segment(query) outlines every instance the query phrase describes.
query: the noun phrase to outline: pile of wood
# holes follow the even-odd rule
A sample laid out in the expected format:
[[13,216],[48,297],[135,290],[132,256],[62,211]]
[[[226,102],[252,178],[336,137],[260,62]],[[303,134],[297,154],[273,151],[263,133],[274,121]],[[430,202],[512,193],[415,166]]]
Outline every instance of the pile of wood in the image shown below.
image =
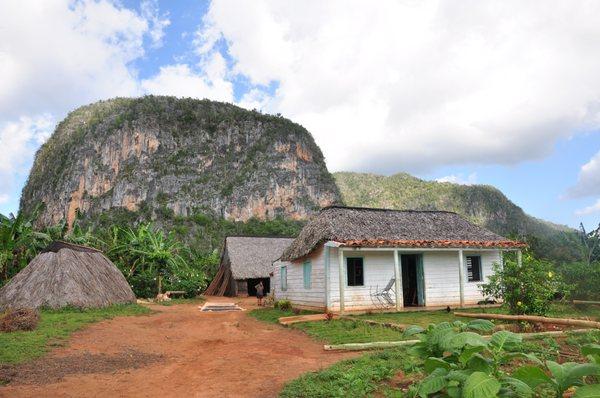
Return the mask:
[[207,288],[204,293],[204,295],[215,296],[223,296],[229,287],[232,279],[231,269],[227,267],[220,267],[218,271],[213,280]]

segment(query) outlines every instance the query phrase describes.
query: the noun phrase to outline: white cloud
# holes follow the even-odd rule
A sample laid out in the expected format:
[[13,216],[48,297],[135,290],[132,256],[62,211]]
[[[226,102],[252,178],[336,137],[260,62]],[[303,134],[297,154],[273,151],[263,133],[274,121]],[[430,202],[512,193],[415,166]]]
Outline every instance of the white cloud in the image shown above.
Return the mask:
[[12,122],[0,124],[0,148],[3,148],[3,153],[0,159],[0,204],[8,202],[10,195],[14,194],[15,186],[15,178],[28,172],[29,170],[28,164],[35,151],[50,135],[54,126],[54,120],[51,115],[45,114],[34,118],[26,117],[22,117],[16,122]]
[[225,61],[219,52],[215,52],[207,61],[202,63],[200,71],[196,72],[187,64],[179,64],[164,66],[160,68],[160,72],[151,78],[141,81],[141,88],[147,93],[161,95],[170,95],[180,97],[207,98],[214,100],[233,102],[233,84],[224,77],[227,71]]
[[575,211],[575,215],[582,216],[588,215],[600,212],[600,199],[599,199],[592,205]]
[[436,179],[435,181],[440,182],[448,182],[463,185],[472,185],[477,183],[477,173],[470,173],[465,179],[463,174],[455,174],[442,177]]
[[600,151],[581,167],[579,174],[577,183],[567,191],[567,198],[577,198],[600,195]]
[[[0,109],[0,121],[15,120],[25,115],[34,115],[49,112],[61,117],[67,112],[78,106],[109,97],[138,94],[136,74],[129,66],[132,61],[144,55],[143,39],[154,26],[152,22],[134,12],[108,0],[93,1],[89,0],[74,2],[65,0],[42,2],[0,2]],[[156,37],[161,36],[155,31],[151,32]]]
[[149,22],[150,28],[149,34],[152,42],[152,46],[156,48],[162,46],[162,40],[164,36],[164,29],[170,25],[170,20],[165,16],[161,16],[159,10],[157,0],[147,0],[142,2],[140,8],[141,8],[142,16]]
[[[244,76],[254,84],[251,104],[261,104],[266,111],[279,112],[308,127],[325,152],[330,168],[390,172],[402,170],[425,172],[441,165],[462,164],[510,164],[545,156],[551,152],[557,139],[600,126],[600,54],[597,49],[600,44],[600,3],[560,1],[547,2],[491,1],[444,2],[382,1],[376,3],[339,1],[286,2],[265,0],[258,2],[230,1],[213,2],[198,35],[197,48],[200,55],[215,52],[222,37],[227,42],[229,54],[235,62],[230,72]],[[266,100],[255,91],[273,82],[277,83],[277,91]]]
[[144,2],[139,13],[126,8],[117,0],[57,0],[53,1],[0,1],[0,146],[2,153],[0,160],[0,194],[5,202],[18,196],[17,190],[29,169],[35,150],[49,136],[56,120],[62,119],[67,113],[75,108],[97,100],[118,96],[137,95],[141,93],[136,71],[132,66],[132,62],[145,55],[144,40],[149,37],[151,45],[158,46],[169,21],[163,16],[159,16],[155,2]]

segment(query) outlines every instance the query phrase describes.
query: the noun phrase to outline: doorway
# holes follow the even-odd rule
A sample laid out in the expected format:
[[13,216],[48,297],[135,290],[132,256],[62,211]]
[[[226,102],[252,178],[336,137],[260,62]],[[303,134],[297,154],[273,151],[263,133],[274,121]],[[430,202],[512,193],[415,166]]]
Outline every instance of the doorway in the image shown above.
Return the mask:
[[422,255],[420,254],[401,254],[403,301],[405,307],[420,306],[425,306],[424,287],[424,277]]
[[247,282],[247,287],[248,295],[251,296],[256,296],[256,290],[255,286],[259,284],[258,283],[262,281],[264,288],[264,295],[266,296],[270,291],[270,278],[256,278],[254,279],[248,279]]

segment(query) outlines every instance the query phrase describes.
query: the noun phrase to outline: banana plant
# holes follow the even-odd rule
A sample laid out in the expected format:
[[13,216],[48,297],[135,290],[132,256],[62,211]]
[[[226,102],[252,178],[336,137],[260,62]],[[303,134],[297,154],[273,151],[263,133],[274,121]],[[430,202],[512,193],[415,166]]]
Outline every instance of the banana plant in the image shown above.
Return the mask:
[[38,206],[30,217],[26,217],[23,213],[19,213],[15,216],[12,212],[9,216],[0,215],[0,276],[5,281],[7,280],[19,271],[37,254],[38,250],[42,248],[49,243],[50,239],[48,235],[34,230],[34,222],[42,206]]
[[162,286],[162,281],[165,276],[180,272],[189,268],[188,262],[180,255],[184,247],[169,234],[165,235],[162,231],[156,229],[150,224],[143,224],[134,229],[130,228],[113,230],[108,242],[112,246],[109,251],[109,256],[119,259],[118,263],[128,278],[140,272],[154,275],[157,282],[157,291],[161,294]]

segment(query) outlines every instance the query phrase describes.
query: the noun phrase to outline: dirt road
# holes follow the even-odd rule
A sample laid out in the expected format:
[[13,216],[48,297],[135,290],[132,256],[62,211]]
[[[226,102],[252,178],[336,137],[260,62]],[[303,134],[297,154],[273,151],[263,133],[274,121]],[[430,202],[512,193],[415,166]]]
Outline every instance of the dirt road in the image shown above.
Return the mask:
[[[66,347],[56,349],[45,357],[18,370],[15,381],[4,387],[0,387],[0,397],[86,397],[90,396],[167,397],[275,397],[286,382],[306,372],[321,368],[348,357],[353,354],[324,352],[322,346],[299,331],[261,322],[249,317],[246,312],[208,313],[200,312],[197,305],[186,304],[168,307],[152,306],[158,313],[149,316],[121,317],[91,325],[73,335]],[[252,301],[245,300],[241,305],[247,308]]]

